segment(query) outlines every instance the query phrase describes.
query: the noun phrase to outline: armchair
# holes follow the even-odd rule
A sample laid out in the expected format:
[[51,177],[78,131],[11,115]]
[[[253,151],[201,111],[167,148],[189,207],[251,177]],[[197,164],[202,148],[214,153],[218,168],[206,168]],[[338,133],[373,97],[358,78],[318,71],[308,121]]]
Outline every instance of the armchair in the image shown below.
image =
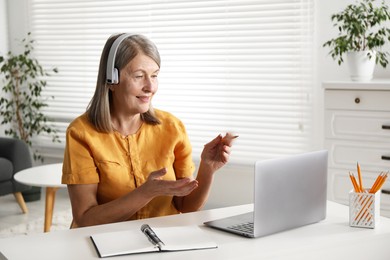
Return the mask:
[[0,137],[0,196],[1,196],[13,193],[23,213],[27,213],[28,211],[26,204],[21,192],[31,189],[31,187],[17,182],[14,178],[14,174],[17,172],[27,168],[32,167],[32,163],[31,154],[28,145],[24,141],[17,139]]

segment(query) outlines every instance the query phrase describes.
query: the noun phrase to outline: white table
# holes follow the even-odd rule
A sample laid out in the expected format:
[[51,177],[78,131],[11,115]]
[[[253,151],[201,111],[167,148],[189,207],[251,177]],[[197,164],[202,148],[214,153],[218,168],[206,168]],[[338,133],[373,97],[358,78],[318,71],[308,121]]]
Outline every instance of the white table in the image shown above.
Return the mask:
[[166,259],[170,260],[213,259],[238,259],[242,260],[253,259],[287,259],[291,260],[313,259],[320,260],[351,259],[358,260],[362,259],[386,260],[390,259],[390,219],[382,217],[380,225],[374,229],[354,228],[348,226],[348,207],[328,201],[328,214],[326,220],[318,223],[256,239],[246,238],[220,231],[203,226],[203,222],[250,211],[253,205],[246,205],[202,211],[184,214],[111,224],[31,235],[0,239],[0,251],[9,259],[54,259],[58,260],[65,259],[99,259],[96,251],[90,239],[90,234],[128,229],[138,232],[141,224],[147,223],[154,227],[164,227],[186,225],[199,225],[204,232],[219,245],[217,249],[162,253],[153,253],[121,256],[106,259]]
[[56,164],[51,164],[34,167],[22,170],[14,175],[15,180],[21,183],[33,186],[45,187],[46,189],[45,211],[44,232],[49,232],[52,222],[53,210],[55,201],[56,191],[60,188],[65,188],[67,185],[61,184],[62,168],[62,163],[58,163]]

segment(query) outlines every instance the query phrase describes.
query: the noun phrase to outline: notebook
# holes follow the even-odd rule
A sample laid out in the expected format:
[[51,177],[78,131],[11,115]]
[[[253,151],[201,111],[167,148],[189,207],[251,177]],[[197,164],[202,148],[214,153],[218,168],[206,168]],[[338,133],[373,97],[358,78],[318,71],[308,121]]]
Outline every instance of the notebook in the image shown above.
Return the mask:
[[264,236],[314,223],[325,219],[326,215],[327,185],[327,161],[328,153],[326,150],[311,152],[274,159],[257,161],[255,162],[254,185],[254,211],[249,213],[234,216],[210,221],[203,223],[207,226],[252,238]]
[[100,258],[114,256],[158,252],[169,252],[217,248],[216,243],[201,229],[197,226],[155,227],[151,228],[148,224],[143,224],[140,229],[133,229],[108,232],[92,234],[90,237]]

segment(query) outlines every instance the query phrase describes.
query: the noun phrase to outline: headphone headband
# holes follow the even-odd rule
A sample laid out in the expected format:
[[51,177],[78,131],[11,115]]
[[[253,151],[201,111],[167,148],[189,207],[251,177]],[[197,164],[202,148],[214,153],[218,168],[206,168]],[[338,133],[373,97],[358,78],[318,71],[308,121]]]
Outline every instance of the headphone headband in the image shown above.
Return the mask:
[[113,43],[110,49],[107,61],[106,74],[106,83],[109,84],[118,84],[119,82],[119,74],[117,68],[115,68],[115,60],[116,54],[120,44],[122,43],[122,41],[131,36],[135,34],[125,33],[121,35],[113,42]]

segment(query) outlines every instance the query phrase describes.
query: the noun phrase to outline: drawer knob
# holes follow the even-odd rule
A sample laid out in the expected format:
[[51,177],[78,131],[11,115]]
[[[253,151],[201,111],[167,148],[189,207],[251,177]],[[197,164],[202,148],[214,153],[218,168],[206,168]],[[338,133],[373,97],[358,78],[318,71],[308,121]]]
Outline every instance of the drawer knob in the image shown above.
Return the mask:
[[381,159],[384,160],[390,160],[390,156],[388,156],[382,155]]
[[390,130],[390,125],[382,125],[382,129],[389,130]]
[[355,103],[358,104],[360,103],[360,98],[355,98]]

